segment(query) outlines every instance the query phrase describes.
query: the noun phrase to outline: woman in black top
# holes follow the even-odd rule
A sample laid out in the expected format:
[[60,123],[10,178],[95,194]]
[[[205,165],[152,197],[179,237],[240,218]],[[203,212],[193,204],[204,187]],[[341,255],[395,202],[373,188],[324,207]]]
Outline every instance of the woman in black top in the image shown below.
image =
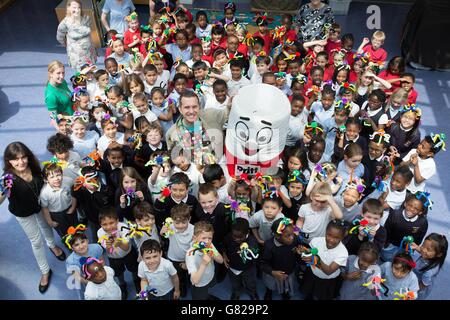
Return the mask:
[[[33,154],[27,146],[20,142],[12,142],[6,148],[4,152],[4,174],[11,174],[13,178],[13,182],[8,199],[9,203],[8,210],[15,216],[31,243],[33,252],[42,274],[39,286],[39,290],[42,294],[46,291],[49,285],[52,272],[50,268],[46,257],[44,245],[41,233],[43,234],[46,242],[53,254],[61,261],[65,260],[65,255],[61,248],[56,245],[52,229],[46,222],[42,215],[39,199],[40,192],[44,184],[38,160]],[[7,194],[0,194],[0,204],[7,198]]]

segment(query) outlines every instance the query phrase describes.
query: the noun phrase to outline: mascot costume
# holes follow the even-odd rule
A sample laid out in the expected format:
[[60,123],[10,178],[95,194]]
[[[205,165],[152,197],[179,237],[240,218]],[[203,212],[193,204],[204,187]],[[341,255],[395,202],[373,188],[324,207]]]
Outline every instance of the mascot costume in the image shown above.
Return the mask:
[[255,84],[244,87],[240,89],[238,95],[234,97],[228,121],[225,143],[225,150],[228,172],[230,176],[238,176],[243,174],[247,174],[252,176],[259,172],[263,174],[273,174],[278,170],[277,166],[282,154],[285,144],[288,131],[290,114],[290,104],[286,95],[280,90],[273,86],[265,84]]

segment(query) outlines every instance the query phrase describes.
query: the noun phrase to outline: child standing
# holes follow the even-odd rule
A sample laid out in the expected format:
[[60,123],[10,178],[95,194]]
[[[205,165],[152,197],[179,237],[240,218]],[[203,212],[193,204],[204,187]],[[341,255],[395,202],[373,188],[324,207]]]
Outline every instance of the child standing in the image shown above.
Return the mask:
[[281,295],[283,300],[289,300],[294,293],[294,287],[295,271],[297,256],[296,257],[298,241],[294,233],[294,225],[292,220],[288,218],[278,218],[271,226],[273,237],[264,242],[264,250],[261,259],[261,269],[263,272],[263,281],[266,287],[266,292],[263,300],[272,300],[272,293],[275,289]]
[[416,90],[414,88],[415,78],[414,74],[410,73],[403,73],[401,84],[401,86],[407,93],[408,94],[407,101],[408,104],[415,104],[417,100],[418,94]]
[[157,77],[157,68],[152,64],[148,64],[146,65],[145,65],[143,70],[144,78],[144,84],[145,88],[144,92],[150,97],[151,91],[154,87],[159,85],[156,83]]
[[217,190],[218,195],[219,199],[219,202],[227,204],[230,202],[228,192],[228,183],[225,177],[225,174],[222,168],[219,164],[207,164],[204,169],[202,176],[205,183],[211,183]]
[[[344,159],[339,164],[337,168],[337,174],[341,177],[342,181],[347,182],[351,181],[355,179],[361,179],[364,175],[364,165],[361,163],[363,158],[363,152],[361,147],[357,143],[353,143],[348,145],[344,152]],[[341,187],[338,192],[338,194],[343,193],[345,185],[341,185]]]
[[288,135],[286,139],[286,146],[295,146],[296,142],[303,139],[303,134],[305,127],[308,122],[308,112],[305,108],[305,99],[302,95],[294,94],[291,100],[291,113],[289,123]]
[[180,296],[179,279],[177,273],[177,271],[169,260],[162,258],[162,250],[158,241],[151,239],[144,241],[140,249],[140,255],[142,256],[142,260],[139,264],[138,270],[138,274],[141,279],[141,291],[148,291],[149,286],[156,291],[154,294],[149,294],[149,300],[170,300],[172,299],[177,300]]
[[43,172],[46,182],[40,193],[40,198],[39,196],[43,214],[48,224],[55,229],[60,237],[63,238],[68,228],[76,226],[78,223],[76,208],[77,201],[73,196],[71,191],[72,181],[68,179],[63,179],[63,170],[59,165],[52,163],[44,165]]
[[291,205],[292,206],[288,207],[283,203],[283,211],[285,216],[295,221],[297,219],[299,210],[301,206],[305,202],[306,198],[303,193],[304,190],[307,184],[307,181],[302,172],[297,169],[292,171],[288,176],[287,183],[287,187],[288,195],[290,199]]
[[358,251],[358,255],[351,255],[348,257],[347,264],[341,274],[343,281],[339,296],[339,300],[376,300],[377,296],[370,290],[363,285],[370,281],[375,277],[381,276],[381,270],[377,263],[379,256],[379,251],[375,244],[371,242],[364,242]]
[[282,208],[282,201],[276,192],[276,194],[272,196],[269,195],[270,192],[264,197],[262,205],[262,210],[257,211],[255,214],[250,217],[249,224],[253,234],[257,240],[260,245],[263,246],[267,240],[272,239],[272,224],[277,220],[284,217],[284,214],[281,212]]
[[[150,203],[146,201],[142,201],[133,207],[133,216],[139,229],[140,234],[138,233],[133,237],[137,249],[140,253],[140,249],[144,241],[151,239],[157,241],[159,244],[160,240],[157,228],[155,222],[155,213]],[[141,255],[139,261],[142,257]]]
[[82,159],[89,155],[92,151],[96,150],[97,146],[97,142],[100,137],[98,133],[94,131],[86,131],[88,123],[88,117],[80,115],[75,112],[73,117],[72,126],[72,133],[71,138],[74,144],[74,151],[78,153]]
[[[300,287],[301,292],[306,296],[305,300],[330,300],[336,297],[338,293],[340,282],[339,277],[341,273],[340,268],[347,266],[348,252],[342,242],[346,232],[346,223],[342,220],[332,220],[327,224],[325,236],[313,238],[310,243],[310,247],[317,249],[317,264],[313,264],[307,269]],[[303,255],[302,260],[307,263],[311,264],[313,256],[305,256]]]
[[[157,116],[152,111],[149,107],[147,98],[144,93],[136,93],[133,98],[133,103],[135,106],[137,110],[133,110],[133,119],[136,119],[141,116],[144,116],[150,124],[151,123],[159,120],[158,119]],[[136,125],[135,128],[136,130]]]
[[140,283],[137,275],[138,269],[138,265],[137,261],[138,257],[136,250],[130,245],[129,238],[127,235],[127,230],[122,229],[128,225],[120,222],[113,206],[101,208],[99,215],[99,220],[101,227],[97,232],[97,235],[102,246],[106,250],[110,266],[113,270],[119,281],[119,285],[122,292],[122,300],[126,300],[128,293],[126,284],[124,277],[125,268],[132,273],[132,275],[136,291],[140,291]]
[[365,187],[361,179],[355,179],[344,184],[344,189],[342,193],[334,198],[337,204],[341,210],[343,214],[343,218],[346,222],[351,223],[357,215],[361,212],[361,208],[362,204],[358,203],[361,200]]
[[[205,221],[200,221],[195,224],[194,229],[193,244],[186,254],[186,265],[193,285],[192,290],[192,300],[207,300],[209,296],[209,288],[213,285],[214,277],[214,261],[221,264],[223,263],[223,257],[216,249],[212,243],[212,240],[214,232],[213,226],[209,223]],[[206,248],[201,249],[202,245]]]
[[132,58],[132,57],[129,53],[125,51],[123,40],[119,35],[113,35],[109,43],[109,44],[112,48],[113,53],[108,57],[113,58],[116,60],[119,67],[119,71],[130,67],[130,62]]
[[255,238],[249,233],[249,224],[247,220],[243,218],[236,218],[235,222],[231,227],[231,231],[225,238],[224,243],[223,256],[225,267],[227,268],[232,288],[232,292],[230,300],[239,300],[241,294],[244,289],[247,292],[251,300],[259,300],[256,290],[256,270],[255,266],[258,256],[258,244]]
[[156,87],[151,90],[150,97],[152,104],[152,112],[157,116],[159,123],[163,129],[163,138],[169,129],[173,124],[173,115],[178,112],[175,105],[170,99],[165,101],[164,96],[164,89]]
[[419,127],[421,116],[421,109],[413,105],[408,105],[402,107],[399,112],[401,114],[399,124],[393,123],[387,131],[390,135],[392,139],[391,144],[397,151],[399,153],[399,157],[402,158],[413,148],[417,148],[419,144],[421,139],[420,134]]
[[381,266],[382,278],[386,278],[385,284],[389,290],[386,300],[392,300],[399,297],[399,294],[409,292],[410,296],[409,300],[413,300],[417,298],[417,294],[419,290],[419,285],[417,277],[412,270],[416,268],[416,264],[410,255],[406,253],[399,253],[393,258],[392,262],[386,262]]
[[111,268],[107,266],[102,266],[104,262],[92,257],[82,257],[80,261],[85,278],[88,282],[84,294],[86,300],[120,300],[120,299],[124,300],[124,295],[120,286],[118,286],[114,279],[115,271]]
[[332,108],[335,98],[335,93],[329,85],[326,85],[322,91],[321,97],[321,101],[312,103],[314,99],[308,101],[313,104],[310,107],[310,113],[309,118],[311,121],[313,120],[321,124],[323,124],[326,120],[331,118],[334,114],[334,109]]
[[174,166],[173,173],[181,172],[187,175],[190,181],[189,188],[189,193],[196,197],[197,197],[200,183],[202,182],[202,176],[200,172],[197,168],[195,164],[191,163],[190,159],[185,155],[184,150],[180,150],[180,154],[172,160],[175,167]]
[[421,246],[412,243],[412,248],[417,251],[420,255],[416,260],[416,268],[413,270],[417,277],[419,282],[419,286],[418,299],[425,300],[431,292],[435,280],[445,261],[448,249],[448,241],[444,234],[430,233],[425,239]]
[[125,31],[124,36],[124,40],[123,38],[125,50],[130,51],[130,53],[133,48],[139,48],[140,44],[141,44],[141,40],[138,16],[136,12],[133,12],[125,18],[128,23],[128,29]]

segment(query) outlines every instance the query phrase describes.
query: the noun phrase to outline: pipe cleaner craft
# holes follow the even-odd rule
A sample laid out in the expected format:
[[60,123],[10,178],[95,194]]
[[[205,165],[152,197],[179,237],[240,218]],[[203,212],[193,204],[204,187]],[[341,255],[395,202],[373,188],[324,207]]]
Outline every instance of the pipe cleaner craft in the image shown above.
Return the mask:
[[112,47],[114,42],[118,40],[123,40],[123,35],[121,34],[115,34],[117,35],[112,35],[110,39],[109,41],[108,39],[107,45],[111,47]]
[[293,170],[293,171],[289,173],[287,182],[298,182],[304,185],[305,186],[309,183],[303,173],[299,170]]
[[175,228],[173,224],[173,219],[171,217],[167,217],[165,220],[163,227],[165,227],[169,230],[163,235],[165,237],[163,238],[168,238],[175,233]]
[[372,134],[369,136],[370,140],[376,142],[377,144],[388,143],[390,142],[390,138],[391,136],[383,131],[385,130],[381,129],[377,131],[376,131]]
[[67,234],[61,239],[62,241],[66,246],[69,250],[72,250],[72,243],[74,236],[80,234],[84,234],[87,229],[85,225],[81,224],[80,224],[75,227],[71,226],[70,226],[67,231]]
[[130,188],[128,189],[127,189],[125,194],[126,204],[127,207],[131,206],[132,201],[137,198],[136,191],[134,189]]
[[96,149],[94,150],[85,157],[83,158],[83,162],[88,166],[95,167],[93,168],[99,169],[101,164],[100,163],[100,156]]
[[228,213],[231,218],[232,223],[234,223],[237,217],[245,218],[248,219],[248,216],[251,210],[244,202],[237,200],[235,200],[230,197],[228,197],[230,201],[230,204],[226,205],[223,206],[228,209]]
[[98,176],[98,172],[93,172],[85,174],[86,175],[81,174],[81,169],[80,171],[80,175],[75,179],[74,184],[74,188],[73,186],[74,191],[76,191],[83,187],[85,187],[88,185],[97,188],[99,187],[99,184],[97,176]]
[[60,160],[55,156],[54,156],[48,161],[42,162],[42,165],[46,166],[49,165],[53,164],[57,165],[63,169],[63,170],[67,168],[68,164],[66,161],[62,161]]
[[250,182],[248,174],[244,173],[243,174],[232,177],[233,180],[237,182],[235,183],[244,182],[248,185],[251,185],[251,182]]
[[318,135],[322,135],[324,132],[322,127],[316,121],[312,121],[311,123],[305,125],[304,133],[307,134],[308,134],[313,137],[317,136]]
[[313,268],[315,268],[319,266],[320,264],[320,258],[318,255],[318,249],[313,247],[314,248],[309,248],[303,247],[304,252],[301,255],[301,257],[311,257],[311,262],[307,263],[307,266]]
[[281,41],[284,36],[286,33],[286,28],[283,24],[282,26],[276,26],[273,31],[273,38]]
[[414,238],[411,236],[404,236],[400,244],[400,249],[401,247],[404,251],[404,252],[409,254],[410,255],[414,254],[413,253],[413,250],[411,244],[414,243]]
[[150,296],[152,295],[156,296],[157,295],[157,291],[155,288],[151,288],[148,284],[145,289],[145,290],[140,291],[137,295],[136,293],[136,300],[149,300]]
[[372,291],[373,290],[374,292],[376,297],[381,300],[381,295],[384,295],[386,298],[390,289],[383,283],[387,280],[380,277],[382,276],[378,275],[375,275],[370,278],[368,282],[362,284],[363,287],[368,287],[366,288]]
[[76,111],[72,116],[72,120],[71,122],[73,123],[78,120],[80,120],[85,124],[89,123],[89,118],[88,114],[79,112],[80,111]]
[[154,165],[162,166],[164,162],[165,162],[169,161],[170,157],[166,156],[159,155],[152,160],[148,161],[145,165],[146,166],[156,166]]
[[127,138],[127,142],[131,143],[132,145],[132,149],[135,150],[139,150],[142,146],[142,134],[137,132],[131,136]]
[[136,12],[132,12],[130,15],[126,16],[126,20],[127,22],[136,21],[138,18],[138,14]]
[[169,187],[167,186],[163,188],[161,192],[160,197],[157,199],[161,202],[165,202],[165,199],[169,197],[171,193],[171,191]]
[[244,242],[240,245],[240,249],[238,252],[244,264],[248,261],[255,259],[257,259],[259,256],[258,252],[258,248],[252,248],[254,249],[249,248],[249,245],[245,242]]
[[253,19],[255,23],[259,26],[260,26],[264,24],[268,24],[273,22],[275,20],[272,18],[268,17],[268,16],[267,12],[262,13],[260,12],[259,11]]
[[325,164],[317,164],[314,169],[316,173],[317,171],[317,175],[320,180],[324,181],[328,178],[329,174],[329,170],[332,169],[331,165],[327,163],[323,163]]
[[402,289],[404,288],[400,289],[400,292],[394,292],[394,296],[396,296],[399,298],[394,298],[394,300],[416,300],[417,298],[417,294],[413,291],[408,290],[408,288]]
[[275,77],[277,80],[286,79],[287,73],[285,72],[276,72],[278,73],[274,73]]
[[446,146],[445,142],[446,138],[446,135],[443,133],[437,134],[431,133],[430,135],[433,142],[434,143],[433,148],[433,149],[437,150],[441,150],[446,151],[445,146]]
[[334,110],[337,111],[345,110],[350,111],[352,108],[351,101],[346,99],[339,99],[334,102]]
[[320,101],[321,92],[321,88],[320,87],[316,85],[312,85],[308,90],[306,90],[305,94],[309,99],[313,95],[317,96]]
[[128,230],[128,231],[125,235],[126,238],[133,238],[135,237],[140,238],[144,236],[144,233],[151,237],[151,231],[150,227],[140,227],[135,223],[132,222],[125,219],[124,224],[125,222],[126,226],[122,226],[120,230],[122,231],[124,230]]
[[5,196],[10,197],[11,191],[11,189],[13,185],[13,180],[14,178],[12,174],[4,174],[4,175],[0,177],[0,193],[2,196],[7,195]]
[[280,235],[282,234],[286,227],[294,225],[293,224],[293,220],[289,219],[291,218],[284,217],[279,223],[276,232],[279,236]]
[[[99,260],[93,257],[82,257],[79,259],[79,263],[82,265],[81,269],[84,275],[85,279],[89,280],[90,279],[92,275],[88,270],[88,266],[96,262],[101,265],[103,264],[103,260]],[[97,266],[94,270],[94,272],[97,272],[99,269]]]
[[359,227],[363,227],[362,232],[368,237],[369,241],[372,241],[373,240],[373,236],[370,234],[371,228],[372,227],[368,226],[368,221],[364,219],[357,218],[352,221],[353,227],[349,230],[349,234],[359,234]]
[[354,189],[360,194],[362,194],[364,192],[365,188],[365,184],[364,184],[362,179],[360,179],[356,178],[348,182],[344,189],[344,191],[348,189]]
[[[129,241],[125,238],[117,237],[117,235],[118,231],[116,230],[111,233],[112,234],[106,235],[104,235],[99,238],[98,243],[104,248],[111,254],[112,254],[115,252],[116,248],[116,241],[120,241],[126,243]],[[110,248],[108,250],[106,241],[112,242],[112,244]]]
[[422,112],[420,108],[414,104],[409,104],[402,106],[399,110],[399,112],[403,114],[409,112],[411,112],[415,114],[417,120],[421,118]]
[[218,256],[219,253],[218,252],[212,245],[212,244],[207,245],[205,242],[195,242],[193,245],[193,250],[190,251],[189,255],[195,255],[195,252],[200,251],[201,253],[209,255],[210,257],[217,256]]
[[301,84],[306,84],[308,80],[307,76],[304,75],[299,73],[297,76],[293,76],[291,77],[291,81],[297,80],[296,81]]

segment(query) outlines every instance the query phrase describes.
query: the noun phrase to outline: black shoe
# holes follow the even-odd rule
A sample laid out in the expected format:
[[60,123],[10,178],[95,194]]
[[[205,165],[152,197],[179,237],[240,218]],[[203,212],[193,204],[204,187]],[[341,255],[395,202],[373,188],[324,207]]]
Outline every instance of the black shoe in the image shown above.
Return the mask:
[[267,289],[265,294],[264,296],[264,300],[272,300],[272,290]]
[[121,293],[121,299],[123,300],[127,300],[128,296],[128,293],[126,284],[122,285],[120,285]]
[[291,298],[289,293],[286,292],[282,294],[282,300],[290,300]]
[[49,248],[50,250],[56,258],[60,261],[65,261],[66,259],[66,255],[64,251],[64,250],[61,249],[62,253],[58,256],[55,254],[51,248]]
[[46,285],[41,285],[43,284],[39,283],[39,292],[42,294],[46,292],[50,284],[50,282],[52,274],[52,270],[51,269],[49,270],[48,281]]

